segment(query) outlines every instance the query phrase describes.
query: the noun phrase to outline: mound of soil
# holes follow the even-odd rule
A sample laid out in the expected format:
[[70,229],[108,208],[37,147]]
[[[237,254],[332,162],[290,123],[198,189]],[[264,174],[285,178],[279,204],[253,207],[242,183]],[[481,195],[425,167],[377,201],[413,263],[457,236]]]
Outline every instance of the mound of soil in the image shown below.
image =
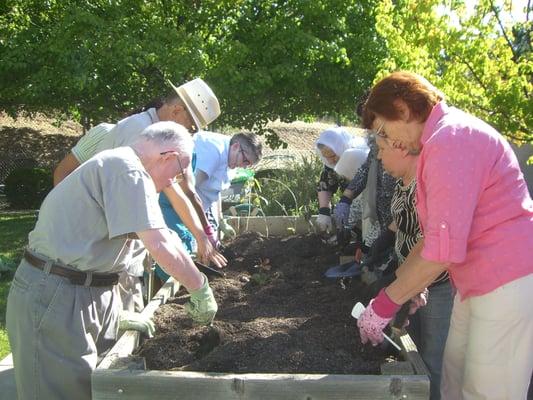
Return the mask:
[[244,373],[318,373],[341,374],[378,374],[381,365],[388,355],[384,349],[361,345],[355,320],[349,316],[357,297],[359,282],[353,281],[346,285],[323,278],[324,270],[338,261],[335,250],[316,235],[296,236],[285,238],[264,237],[257,233],[247,233],[237,238],[228,246],[236,255],[226,269],[226,277],[211,279],[211,285],[220,308],[212,327],[194,327],[182,308],[188,297],[184,290],[157,310],[154,317],[157,330],[155,338],[146,341],[136,353],[146,358],[148,369]]

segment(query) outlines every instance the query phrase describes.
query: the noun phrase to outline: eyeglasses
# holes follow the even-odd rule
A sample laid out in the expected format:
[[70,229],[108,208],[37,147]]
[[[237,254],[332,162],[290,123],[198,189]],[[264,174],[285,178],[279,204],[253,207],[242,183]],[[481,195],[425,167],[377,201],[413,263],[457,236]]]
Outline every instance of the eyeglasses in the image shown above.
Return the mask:
[[[168,150],[170,151],[161,152],[160,155],[164,155],[170,153],[174,153],[176,154],[176,158],[178,165],[179,169],[179,173],[176,174],[175,181],[178,182],[182,180],[184,175],[184,171],[181,164],[180,160],[179,155],[176,151]],[[180,177],[179,179],[177,178]]]
[[385,140],[385,141],[388,146],[395,147],[395,142],[389,138],[389,137],[383,129],[384,127],[384,122],[382,122],[378,128],[374,133],[374,135]]
[[242,157],[242,162],[245,167],[251,166],[253,163],[248,159],[244,150],[241,144],[239,143],[241,155]]
[[387,134],[383,131],[384,126],[384,122],[382,122],[378,128],[374,133],[375,135],[384,139],[388,139],[388,138]]

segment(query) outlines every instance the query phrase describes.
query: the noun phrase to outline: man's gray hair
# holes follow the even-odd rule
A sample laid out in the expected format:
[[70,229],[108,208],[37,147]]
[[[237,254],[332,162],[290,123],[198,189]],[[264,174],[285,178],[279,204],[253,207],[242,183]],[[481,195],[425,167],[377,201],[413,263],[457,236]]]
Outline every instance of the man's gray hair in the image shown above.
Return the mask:
[[236,142],[238,142],[247,152],[252,154],[255,158],[255,160],[251,160],[254,164],[260,161],[262,157],[262,144],[257,135],[250,133],[238,133],[233,135],[230,141],[230,145]]
[[144,130],[134,144],[134,147],[138,147],[142,142],[152,142],[161,152],[168,151],[176,151],[182,156],[186,155],[192,157],[193,148],[194,146],[192,138],[187,129],[181,125],[172,121],[161,121],[153,124],[144,129]]

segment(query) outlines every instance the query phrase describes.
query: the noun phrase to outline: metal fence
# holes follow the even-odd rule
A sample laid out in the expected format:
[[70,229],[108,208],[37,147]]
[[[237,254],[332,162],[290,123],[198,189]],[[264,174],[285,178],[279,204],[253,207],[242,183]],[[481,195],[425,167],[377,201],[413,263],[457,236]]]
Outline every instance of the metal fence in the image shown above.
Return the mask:
[[3,157],[0,161],[0,210],[4,210],[8,208],[8,204],[5,197],[4,188],[6,178],[7,178],[12,171],[18,168],[31,168],[40,166],[38,162],[33,158],[27,154],[23,152],[13,157]]

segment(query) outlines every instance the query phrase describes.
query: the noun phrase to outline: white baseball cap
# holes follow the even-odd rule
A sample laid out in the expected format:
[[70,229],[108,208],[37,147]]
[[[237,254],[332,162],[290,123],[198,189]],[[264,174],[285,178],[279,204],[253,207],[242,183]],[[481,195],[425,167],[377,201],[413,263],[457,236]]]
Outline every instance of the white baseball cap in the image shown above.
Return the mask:
[[178,87],[174,86],[169,80],[169,83],[184,103],[187,109],[194,121],[197,130],[203,129],[217,118],[220,114],[220,108],[218,100],[211,88],[200,78],[196,78],[196,79],[189,81]]

